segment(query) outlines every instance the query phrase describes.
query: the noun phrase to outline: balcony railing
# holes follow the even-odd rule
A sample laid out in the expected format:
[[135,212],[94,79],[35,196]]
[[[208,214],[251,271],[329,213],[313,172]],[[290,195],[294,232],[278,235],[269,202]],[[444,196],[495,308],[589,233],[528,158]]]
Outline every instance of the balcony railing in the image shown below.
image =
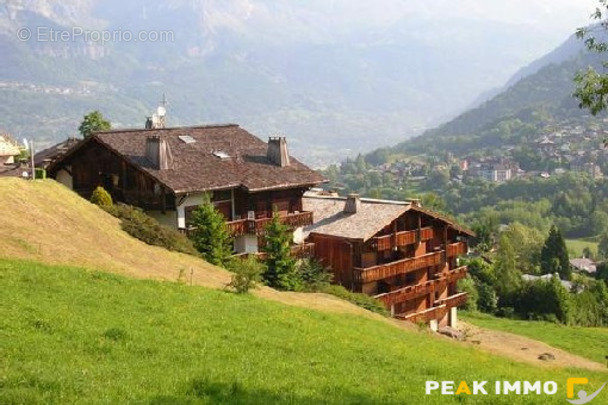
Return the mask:
[[363,283],[384,279],[398,275],[406,274],[424,268],[441,264],[444,261],[443,252],[436,252],[413,258],[404,259],[390,263],[375,266],[367,268],[354,268],[353,272],[354,282]]
[[433,238],[433,227],[426,227],[419,230],[402,231],[394,234],[385,235],[374,238],[377,251],[383,251],[390,250],[394,244],[399,247],[414,244],[420,241],[425,241]]
[[468,270],[466,266],[462,266],[452,270],[447,274],[445,278],[446,278],[448,283],[452,283],[464,278],[467,276],[467,272]]
[[435,291],[436,287],[440,280],[432,280],[427,282],[406,287],[386,293],[377,295],[374,298],[378,299],[384,303],[387,308],[393,305],[405,302],[412,299],[432,293]]
[[[262,218],[258,219],[244,219],[232,221],[226,223],[232,237],[248,234],[260,236],[265,234],[265,228],[272,219],[273,218]],[[310,225],[313,223],[313,212],[300,212],[298,213],[293,213],[280,217],[282,223],[292,228]]]
[[452,257],[460,255],[463,255],[467,253],[467,244],[463,242],[458,242],[456,243],[448,244],[447,249],[447,253],[448,257]]
[[[299,244],[291,246],[291,253],[292,257],[295,257],[299,259],[312,258],[314,255],[314,247],[315,247],[314,243],[302,243],[304,244]],[[259,252],[254,255],[259,259],[264,261],[267,257],[267,253],[263,252]]]
[[447,313],[447,309],[446,305],[440,305],[418,312],[411,313],[407,314],[399,314],[394,317],[406,320],[415,323],[427,323],[433,320],[438,320],[444,317]]
[[468,293],[465,292],[453,295],[446,298],[435,301],[435,305],[444,305],[449,308],[457,307],[462,305],[467,302],[468,298]]

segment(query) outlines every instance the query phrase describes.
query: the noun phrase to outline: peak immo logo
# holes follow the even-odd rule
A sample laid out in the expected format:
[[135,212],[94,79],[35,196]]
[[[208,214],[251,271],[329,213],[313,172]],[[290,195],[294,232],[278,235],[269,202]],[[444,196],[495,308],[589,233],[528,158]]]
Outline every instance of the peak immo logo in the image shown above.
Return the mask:
[[[482,395],[498,395],[502,396],[509,395],[527,396],[532,395],[547,395],[552,396],[557,394],[559,390],[558,383],[554,381],[496,381],[492,382],[488,381],[427,381],[425,389],[426,395],[438,394],[445,395],[452,395],[456,396],[463,395],[477,396]],[[589,403],[595,399],[602,391],[608,383],[604,383],[599,389],[589,394],[584,390],[579,390],[575,399],[575,386],[585,385],[589,383],[588,378],[568,378],[566,385],[567,393],[567,401],[574,405],[581,405]]]
[[574,397],[574,385],[583,385],[589,382],[587,378],[569,378],[567,381],[567,392],[568,402],[575,405],[581,405],[586,404],[593,400],[604,388],[607,384],[605,383],[596,391],[591,394],[587,394],[587,392],[583,390],[578,391],[577,395],[579,399],[570,399]]

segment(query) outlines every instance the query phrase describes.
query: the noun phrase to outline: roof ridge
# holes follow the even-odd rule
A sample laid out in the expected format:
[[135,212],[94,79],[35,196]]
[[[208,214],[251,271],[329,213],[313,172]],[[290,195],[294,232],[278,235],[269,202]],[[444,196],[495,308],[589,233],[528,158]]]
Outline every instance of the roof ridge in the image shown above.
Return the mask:
[[94,132],[94,134],[109,134],[114,133],[137,132],[153,132],[159,131],[168,132],[187,129],[203,129],[222,128],[239,127],[239,124],[229,123],[224,124],[215,124],[203,125],[185,126],[162,128],[154,128],[150,129],[144,128],[132,128],[114,129],[106,131],[102,131]]

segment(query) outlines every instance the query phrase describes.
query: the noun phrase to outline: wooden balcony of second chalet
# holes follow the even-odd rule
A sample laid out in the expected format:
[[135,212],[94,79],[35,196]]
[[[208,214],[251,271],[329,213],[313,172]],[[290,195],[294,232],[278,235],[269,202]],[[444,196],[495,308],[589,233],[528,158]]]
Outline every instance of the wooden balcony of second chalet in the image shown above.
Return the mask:
[[[386,293],[377,295],[374,297],[382,302],[388,308],[393,305],[401,303],[432,293],[441,286],[441,280],[431,280],[427,282],[405,287]],[[443,288],[445,288],[445,283],[443,283]]]
[[439,274],[436,276],[441,278],[439,279],[443,279],[447,281],[447,283],[452,283],[464,278],[467,276],[468,270],[467,266],[462,266],[451,270],[446,274]]
[[423,227],[425,228],[407,231],[403,231],[392,234],[375,237],[373,241],[375,247],[377,251],[384,251],[392,249],[394,247],[401,247],[432,239],[434,235],[433,227]]
[[455,242],[457,243],[448,244],[447,247],[447,256],[450,257],[458,256],[467,254],[467,244],[464,242]]
[[418,312],[414,312],[394,315],[396,318],[406,320],[415,323],[427,323],[433,320],[437,320],[443,318],[447,313],[448,309],[446,305],[441,305],[433,307]]
[[445,298],[435,301],[435,305],[444,305],[448,308],[451,308],[460,306],[467,302],[468,298],[468,293],[465,292],[452,295]]
[[467,276],[467,266],[463,266],[458,268],[451,270],[446,274],[437,274],[438,278],[430,281],[401,288],[385,293],[377,295],[374,298],[378,299],[384,303],[386,307],[405,302],[438,291],[442,291],[446,288],[448,284],[455,282]]
[[353,268],[353,275],[354,281],[358,283],[365,283],[380,280],[399,275],[402,275],[428,267],[435,266],[445,262],[444,252],[440,251],[412,258],[408,258],[388,263],[365,268]]
[[[261,236],[265,234],[266,227],[273,218],[258,218],[256,219],[243,219],[227,222],[229,233],[234,237],[246,234]],[[281,222],[291,228],[295,228],[310,225],[313,223],[313,213],[305,211],[306,212],[291,213],[280,217]]]

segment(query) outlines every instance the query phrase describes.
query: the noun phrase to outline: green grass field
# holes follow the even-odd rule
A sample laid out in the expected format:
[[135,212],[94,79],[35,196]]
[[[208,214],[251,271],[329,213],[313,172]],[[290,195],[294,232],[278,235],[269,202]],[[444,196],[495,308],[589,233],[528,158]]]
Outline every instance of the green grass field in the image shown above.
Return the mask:
[[[406,331],[383,322],[358,316],[331,314],[287,306],[248,295],[240,296],[226,292],[166,282],[137,280],[75,268],[44,265],[26,261],[0,260],[0,404],[83,403],[191,404],[200,403],[357,403],[431,404],[460,403],[563,403],[565,398],[565,380],[572,375],[587,376],[595,388],[608,379],[607,374],[586,371],[541,369],[490,355],[473,347],[438,339],[424,332]],[[462,397],[425,396],[424,388],[426,380],[502,380],[557,381],[560,388],[556,395]]]
[[462,312],[460,316],[463,320],[480,327],[508,332],[532,338],[546,343],[550,345],[581,356],[600,363],[606,363],[605,356],[608,356],[608,328],[594,328],[572,327],[546,322],[517,320],[497,318],[487,314],[477,313],[466,313]]
[[575,258],[582,257],[584,248],[586,247],[590,248],[595,255],[597,252],[598,243],[584,240],[576,239],[565,239],[566,245],[571,258]]

